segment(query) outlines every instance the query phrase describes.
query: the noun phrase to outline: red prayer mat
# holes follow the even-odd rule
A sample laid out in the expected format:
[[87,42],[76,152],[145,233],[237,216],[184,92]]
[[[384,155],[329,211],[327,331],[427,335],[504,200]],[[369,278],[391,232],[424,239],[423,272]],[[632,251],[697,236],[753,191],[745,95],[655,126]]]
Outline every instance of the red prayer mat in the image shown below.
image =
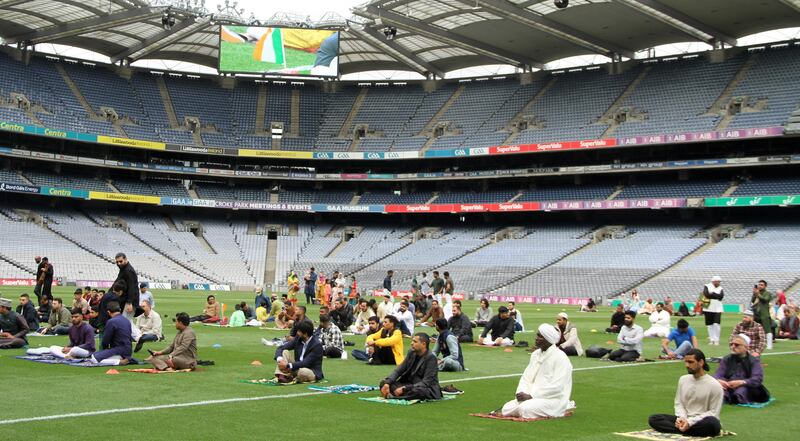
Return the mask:
[[564,418],[569,417],[575,414],[571,411],[567,411],[564,416],[560,417],[549,417],[533,418],[531,419],[518,417],[504,416],[500,414],[480,413],[472,413],[468,415],[472,416],[490,419],[505,420],[521,422],[531,422],[547,420]]

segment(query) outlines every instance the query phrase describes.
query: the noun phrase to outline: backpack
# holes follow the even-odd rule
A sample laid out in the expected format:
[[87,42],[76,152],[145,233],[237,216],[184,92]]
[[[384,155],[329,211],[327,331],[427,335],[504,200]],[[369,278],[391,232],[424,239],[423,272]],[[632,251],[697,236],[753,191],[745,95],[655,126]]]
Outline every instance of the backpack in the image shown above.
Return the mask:
[[607,354],[611,352],[611,350],[606,348],[599,347],[595,345],[591,345],[585,352],[586,357],[593,358],[601,358]]

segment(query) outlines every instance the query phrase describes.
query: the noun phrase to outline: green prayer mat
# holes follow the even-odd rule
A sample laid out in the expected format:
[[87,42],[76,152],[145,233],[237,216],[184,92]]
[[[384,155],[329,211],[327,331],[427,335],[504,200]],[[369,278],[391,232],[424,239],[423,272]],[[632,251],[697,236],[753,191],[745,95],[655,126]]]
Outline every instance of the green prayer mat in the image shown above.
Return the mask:
[[755,408],[760,409],[765,407],[769,405],[775,401],[776,400],[775,398],[771,396],[767,402],[759,403],[737,404],[737,406],[742,407],[751,408]]
[[689,441],[697,441],[708,440],[728,436],[735,436],[735,433],[723,430],[717,437],[695,437],[678,434],[663,433],[651,429],[646,430],[622,433],[614,433],[617,435],[632,438],[651,440],[666,440]]
[[277,380],[277,378],[267,379],[265,378],[263,379],[240,380],[241,383],[261,385],[268,386],[288,386],[300,384],[323,384],[329,382],[325,379],[312,383],[304,383],[298,382],[295,378],[290,382],[286,383],[282,383]]
[[422,400],[418,399],[410,400],[396,399],[379,397],[361,398],[357,398],[360,400],[384,404],[395,405],[400,405],[404,406],[417,404],[421,403],[436,402],[451,400],[457,397],[454,395],[444,395],[441,399],[435,400]]

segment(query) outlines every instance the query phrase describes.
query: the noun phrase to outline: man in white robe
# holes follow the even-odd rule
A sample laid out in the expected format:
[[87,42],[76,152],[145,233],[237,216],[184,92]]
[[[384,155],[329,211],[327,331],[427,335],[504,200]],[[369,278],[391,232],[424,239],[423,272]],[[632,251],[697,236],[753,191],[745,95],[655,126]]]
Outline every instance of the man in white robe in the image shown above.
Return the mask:
[[553,326],[549,324],[543,324],[539,326],[536,341],[537,350],[531,355],[530,361],[519,382],[515,399],[505,404],[501,411],[503,416],[509,416],[525,418],[560,417],[564,416],[567,411],[575,407],[574,402],[570,401],[572,382],[572,366],[566,354],[556,346],[560,337],[560,332]]
[[649,320],[651,323],[651,327],[644,332],[644,338],[650,338],[655,337],[662,338],[666,338],[669,334],[671,330],[670,325],[670,321],[671,317],[668,311],[664,310],[664,304],[660,301],[656,306],[656,311],[649,316]]

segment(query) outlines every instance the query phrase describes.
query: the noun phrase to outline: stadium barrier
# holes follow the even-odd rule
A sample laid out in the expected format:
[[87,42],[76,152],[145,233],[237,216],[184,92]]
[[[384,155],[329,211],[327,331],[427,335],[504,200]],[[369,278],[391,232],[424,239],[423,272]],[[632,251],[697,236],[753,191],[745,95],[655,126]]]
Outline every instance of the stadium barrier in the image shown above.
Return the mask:
[[586,303],[587,298],[562,297],[540,296],[499,295],[489,294],[484,296],[482,296],[491,302],[509,302],[533,304],[571,305],[582,305]]
[[168,144],[157,142],[56,130],[35,126],[24,125],[0,120],[0,130],[31,135],[73,140],[138,149],[159,150],[207,155],[216,155],[246,157],[333,160],[390,160],[424,158],[443,158],[547,152],[665,144],[676,144],[782,136],[784,132],[783,127],[769,127],[689,133],[667,134],[591,140],[574,140],[504,146],[494,146],[487,148],[463,148],[420,151],[394,152],[343,152],[268,150],[245,149]]
[[199,283],[190,283],[186,286],[189,290],[202,291],[231,291],[230,285],[215,284]]
[[[723,312],[728,313],[740,313],[744,311],[744,306],[739,304],[729,304],[725,303],[727,304],[723,304]],[[685,302],[690,312],[694,310],[695,302]],[[680,306],[681,302],[673,302],[673,307],[676,312]],[[621,300],[614,300],[611,302],[611,306],[614,307],[621,303]]]

